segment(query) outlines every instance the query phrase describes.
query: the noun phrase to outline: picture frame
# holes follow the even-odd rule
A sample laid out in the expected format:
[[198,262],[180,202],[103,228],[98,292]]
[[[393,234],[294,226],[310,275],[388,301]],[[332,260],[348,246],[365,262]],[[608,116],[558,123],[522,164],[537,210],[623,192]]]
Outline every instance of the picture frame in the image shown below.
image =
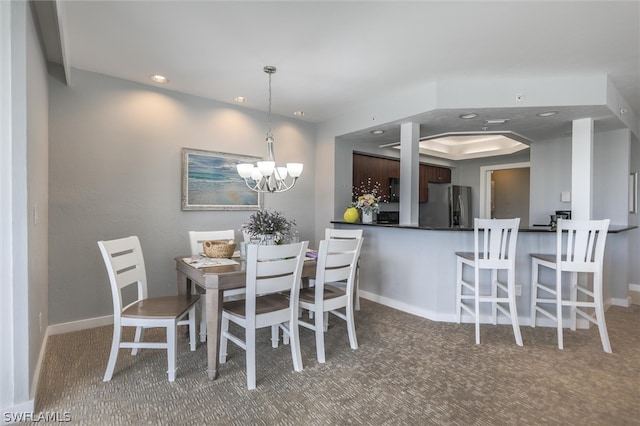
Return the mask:
[[629,178],[629,191],[628,195],[629,205],[629,213],[633,214],[637,214],[638,210],[638,172],[633,172],[635,173],[630,173]]
[[262,158],[221,152],[182,148],[182,210],[258,210],[262,208],[263,202],[263,194],[250,189],[237,172],[236,165],[240,163],[254,163]]

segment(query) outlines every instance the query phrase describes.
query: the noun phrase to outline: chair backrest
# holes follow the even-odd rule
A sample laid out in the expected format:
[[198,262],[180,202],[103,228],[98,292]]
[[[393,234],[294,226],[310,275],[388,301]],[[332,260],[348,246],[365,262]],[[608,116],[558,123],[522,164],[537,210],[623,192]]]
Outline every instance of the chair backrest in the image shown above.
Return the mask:
[[606,238],[608,233],[608,228],[610,223],[610,219],[597,220],[570,220],[558,219],[556,231],[557,249],[557,264],[560,265],[560,269],[566,271],[589,272],[597,272],[602,270]]
[[516,245],[520,218],[508,219],[482,219],[476,218],[474,221],[474,252],[476,264],[479,268],[490,269],[502,269],[513,268],[515,264]]
[[232,228],[231,230],[209,231],[189,231],[189,235],[191,251],[191,255],[197,255],[203,252],[203,247],[202,243],[205,241],[216,240],[233,240],[235,237],[235,232]]
[[147,289],[146,273],[143,256],[139,240],[137,236],[131,236],[125,238],[107,241],[97,241],[109,276],[112,293],[114,312],[114,323],[118,323],[122,312],[130,305],[123,306],[122,295],[122,289],[131,285],[137,284],[137,299],[130,304],[148,298]]
[[363,229],[342,229],[326,228],[325,233],[325,239],[351,239],[356,238],[361,239],[363,235]]
[[288,291],[291,298],[298,300],[301,277],[308,241],[304,241],[299,243],[278,245],[263,245],[251,244],[247,245],[246,278],[246,317],[255,316],[256,296]]
[[346,291],[349,301],[353,296],[354,284],[356,269],[363,241],[363,238],[353,238],[349,239],[329,239],[320,241],[318,253],[315,286],[315,299],[317,303],[323,299],[324,284],[343,281],[346,281]]

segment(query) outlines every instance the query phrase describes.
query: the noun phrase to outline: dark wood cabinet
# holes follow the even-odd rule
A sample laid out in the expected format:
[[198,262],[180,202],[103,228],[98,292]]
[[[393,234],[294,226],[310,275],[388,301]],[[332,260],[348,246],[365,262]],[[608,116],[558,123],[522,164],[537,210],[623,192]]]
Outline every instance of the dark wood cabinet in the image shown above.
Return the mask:
[[429,166],[428,175],[428,181],[436,183],[451,183],[451,169],[447,168],[435,166]]
[[[355,192],[361,187],[367,188],[379,183],[380,187],[380,193],[384,198],[384,200],[389,200],[390,195],[389,188],[391,178],[400,178],[400,160],[382,157],[367,154],[353,153],[353,178],[352,183]],[[447,183],[451,183],[451,171],[449,168],[420,164],[419,173],[419,202],[428,202],[428,182]]]
[[428,187],[429,169],[431,167],[420,163],[419,174],[419,202],[428,202]]

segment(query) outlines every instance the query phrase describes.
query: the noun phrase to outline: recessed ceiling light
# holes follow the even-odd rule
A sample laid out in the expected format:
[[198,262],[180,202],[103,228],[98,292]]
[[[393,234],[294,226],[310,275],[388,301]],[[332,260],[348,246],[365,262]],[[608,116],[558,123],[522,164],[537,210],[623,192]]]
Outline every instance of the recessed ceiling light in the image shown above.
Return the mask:
[[294,114],[296,116],[303,116],[305,115],[304,111],[295,111]]
[[458,116],[462,119],[472,119],[477,117],[479,115],[476,113],[465,113]]
[[169,79],[164,76],[156,74],[156,75],[149,76],[151,80],[157,83],[164,84],[168,83],[169,81]]
[[540,117],[549,117],[558,114],[558,111],[546,111],[536,114]]
[[486,120],[485,125],[500,125],[504,124],[509,120],[507,119],[494,119],[492,120]]
[[248,99],[242,96],[237,96],[239,97],[235,97],[234,100],[235,101],[239,103],[246,103]]
[[378,129],[379,130],[374,130],[370,132],[371,134],[378,135],[382,134],[386,131],[382,130]]

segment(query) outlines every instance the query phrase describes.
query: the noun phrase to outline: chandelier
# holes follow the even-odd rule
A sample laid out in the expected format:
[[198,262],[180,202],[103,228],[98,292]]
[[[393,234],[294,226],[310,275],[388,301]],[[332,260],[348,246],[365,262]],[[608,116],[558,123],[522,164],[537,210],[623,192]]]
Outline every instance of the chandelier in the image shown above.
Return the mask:
[[276,166],[275,158],[273,150],[274,139],[272,134],[271,113],[271,77],[276,71],[276,67],[272,66],[265,66],[263,70],[269,75],[269,85],[268,128],[266,136],[267,148],[267,161],[258,161],[255,166],[249,163],[238,164],[237,167],[238,174],[242,177],[249,188],[254,191],[259,192],[268,192],[270,193],[287,191],[294,186],[303,169],[303,163],[287,163],[285,168]]

